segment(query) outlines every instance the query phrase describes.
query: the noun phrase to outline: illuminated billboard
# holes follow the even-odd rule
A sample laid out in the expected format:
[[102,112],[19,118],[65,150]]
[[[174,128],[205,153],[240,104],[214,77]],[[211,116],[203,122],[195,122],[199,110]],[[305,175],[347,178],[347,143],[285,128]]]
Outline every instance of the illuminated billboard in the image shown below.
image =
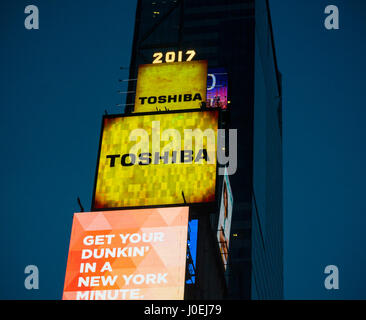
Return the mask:
[[134,112],[151,112],[171,110],[199,109],[206,98],[207,74],[207,61],[188,61],[184,62],[152,64],[139,65]]
[[219,110],[192,110],[163,113],[135,114],[124,116],[104,116],[92,208],[96,210],[167,205],[177,205],[205,203],[211,203],[215,202],[216,182],[216,155],[218,120]]
[[197,245],[198,225],[198,221],[199,220],[195,219],[194,220],[190,220],[188,226],[188,231],[187,252],[187,266],[188,271],[186,279],[186,283],[189,284],[193,284],[195,283],[196,275],[196,267]]
[[232,192],[229,181],[229,177],[227,173],[227,169],[225,167],[225,173],[223,181],[223,185],[221,199],[219,218],[218,225],[217,238],[219,245],[221,255],[225,269],[227,265],[229,245],[231,224],[233,205],[233,197]]
[[208,108],[213,107],[217,107],[222,109],[226,109],[228,105],[228,74],[225,68],[216,68],[214,69],[209,69],[208,71],[207,92],[207,96],[206,105]]
[[63,296],[63,300],[181,300],[184,296],[186,265],[187,229],[189,207],[175,207],[173,208],[144,209],[101,212],[75,213],[73,221],[65,279]]

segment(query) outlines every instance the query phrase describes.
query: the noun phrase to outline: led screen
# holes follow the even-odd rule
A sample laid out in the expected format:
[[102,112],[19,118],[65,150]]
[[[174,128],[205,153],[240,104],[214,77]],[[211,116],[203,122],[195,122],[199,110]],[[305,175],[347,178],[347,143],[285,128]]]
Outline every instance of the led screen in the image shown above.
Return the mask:
[[217,107],[222,109],[226,109],[228,105],[228,74],[224,68],[217,68],[213,69],[208,69],[207,94],[207,98],[206,107]]
[[93,204],[93,209],[119,208],[180,204],[206,203],[215,201],[216,179],[216,154],[218,119],[218,111],[214,110],[204,111],[142,114],[127,116],[105,116],[103,120],[103,127],[99,155]]
[[198,222],[198,220],[197,219],[193,219],[195,220],[190,220],[188,226],[188,232],[187,253],[188,273],[186,281],[187,284],[193,284],[195,283],[196,273],[196,267],[197,245]]
[[206,98],[207,72],[207,61],[190,61],[184,62],[153,64],[147,64],[139,66],[137,82],[134,112],[150,112],[172,110],[176,110],[200,108],[202,103]]
[[223,262],[226,270],[228,257],[228,253],[230,236],[231,223],[233,206],[233,197],[232,192],[229,181],[229,177],[225,168],[225,171],[221,199],[220,209],[218,226],[217,239],[219,243],[220,251]]
[[73,221],[64,287],[63,300],[71,300],[183,300],[186,268],[187,229],[188,223],[188,207],[130,210],[101,212],[75,213]]

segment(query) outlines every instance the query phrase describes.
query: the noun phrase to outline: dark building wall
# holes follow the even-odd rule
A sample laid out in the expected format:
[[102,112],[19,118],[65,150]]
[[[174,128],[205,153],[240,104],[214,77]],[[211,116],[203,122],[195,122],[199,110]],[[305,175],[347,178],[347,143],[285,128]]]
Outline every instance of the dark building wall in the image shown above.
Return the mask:
[[282,115],[281,78],[277,68],[268,4],[266,0],[257,0],[255,11],[256,26],[255,39],[255,75],[254,120],[253,177],[252,243],[252,299],[283,299],[283,221],[282,168]]
[[197,242],[197,269],[196,278],[197,280],[194,286],[194,290],[191,290],[190,293],[185,296],[186,299],[221,300],[227,296],[225,278],[223,277],[224,271],[221,258],[218,254],[219,250],[216,239],[216,234],[211,226],[209,216],[205,215],[200,218],[198,228],[199,232]]
[[[223,273],[218,266],[210,269],[210,264],[221,262],[214,259],[218,249],[215,237],[207,236],[216,232],[217,211],[210,219],[201,219],[199,225],[197,268],[199,288],[195,296],[202,299],[223,296],[232,299],[245,299],[270,297],[271,292],[280,292],[282,287],[279,281],[272,279],[272,272],[278,280],[282,272],[282,253],[276,232],[282,233],[282,223],[279,219],[282,213],[282,184],[282,171],[279,147],[280,142],[274,122],[278,119],[271,93],[276,92],[276,67],[264,57],[258,58],[264,49],[272,50],[272,43],[265,42],[270,33],[268,15],[265,1],[245,0],[139,0],[137,9],[134,41],[130,69],[130,79],[136,79],[139,64],[153,63],[153,52],[162,52],[195,49],[197,53],[195,60],[208,60],[210,67],[225,67],[229,75],[229,98],[231,102],[226,128],[238,129],[238,170],[230,179],[234,200],[231,235],[230,246],[229,264],[225,274],[228,289],[225,293],[221,284]],[[135,95],[127,95],[126,104],[133,104]],[[129,91],[135,91],[136,82],[132,80],[129,84]],[[220,191],[222,181],[220,177],[218,186]],[[254,196],[258,197],[256,207]],[[127,113],[133,108],[126,108]]]
[[227,23],[224,30],[225,47],[223,47],[223,54],[229,75],[230,118],[229,128],[237,129],[238,140],[237,149],[237,172],[230,177],[234,201],[231,234],[238,234],[235,238],[231,236],[228,276],[229,280],[229,299],[250,299],[251,276],[251,270],[251,209],[252,169],[253,163],[252,159],[253,141],[253,109],[254,87],[253,79],[254,75],[254,50],[250,49],[254,47],[254,17],[250,15],[240,19],[236,19]]

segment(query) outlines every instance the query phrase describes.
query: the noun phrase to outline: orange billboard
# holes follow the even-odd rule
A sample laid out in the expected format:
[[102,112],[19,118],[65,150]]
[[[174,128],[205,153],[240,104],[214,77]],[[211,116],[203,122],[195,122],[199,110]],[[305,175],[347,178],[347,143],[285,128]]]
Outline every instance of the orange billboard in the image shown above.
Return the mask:
[[64,287],[63,300],[182,300],[184,296],[188,218],[189,207],[173,207],[167,208],[124,210],[102,212],[74,213]]

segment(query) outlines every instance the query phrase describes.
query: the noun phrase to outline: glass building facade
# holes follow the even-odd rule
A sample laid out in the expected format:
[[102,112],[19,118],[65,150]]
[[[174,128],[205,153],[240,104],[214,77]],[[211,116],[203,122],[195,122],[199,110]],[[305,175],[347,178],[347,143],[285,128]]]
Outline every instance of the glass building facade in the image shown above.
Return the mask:
[[[186,299],[283,299],[283,226],[282,161],[282,113],[281,76],[277,66],[268,1],[264,0],[138,0],[137,5],[134,37],[130,67],[129,79],[136,79],[139,64],[152,64],[154,53],[159,52],[183,51],[183,57],[187,50],[195,50],[196,54],[193,60],[207,60],[209,69],[227,70],[228,82],[228,99],[230,103],[222,118],[224,127],[237,129],[238,141],[237,151],[238,165],[236,173],[229,177],[234,199],[228,264],[226,270],[222,266],[216,238],[218,212],[198,218],[195,284],[187,285]],[[125,113],[133,112],[134,94],[130,93],[126,99]],[[136,81],[129,81],[128,92],[135,92]]]

